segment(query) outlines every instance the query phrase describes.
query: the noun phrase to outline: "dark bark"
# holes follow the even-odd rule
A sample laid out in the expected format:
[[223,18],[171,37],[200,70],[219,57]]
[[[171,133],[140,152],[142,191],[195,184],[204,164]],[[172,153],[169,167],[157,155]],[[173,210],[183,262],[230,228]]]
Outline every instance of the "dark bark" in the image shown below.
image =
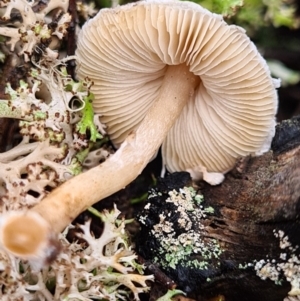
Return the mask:
[[[162,268],[167,275],[177,283],[178,287],[188,292],[190,297],[199,300],[208,300],[215,296],[221,296],[225,301],[246,300],[266,301],[264,300],[280,301],[284,299],[290,289],[290,284],[284,280],[280,286],[269,280],[261,280],[256,274],[253,267],[240,269],[240,265],[266,259],[280,261],[279,256],[283,251],[279,246],[279,239],[274,236],[274,231],[282,230],[288,237],[293,246],[300,245],[299,224],[300,202],[300,118],[299,117],[281,123],[277,128],[276,135],[272,144],[272,150],[260,157],[242,159],[233,171],[226,175],[226,179],[221,185],[214,187],[207,184],[201,184],[200,190],[204,196],[205,206],[212,206],[215,210],[214,214],[208,215],[204,221],[205,227],[204,236],[217,239],[223,251],[217,265],[214,259],[210,262],[208,270],[201,270],[194,268],[188,268],[180,264],[175,269],[169,268]],[[147,226],[142,225],[142,231],[138,241],[138,250],[148,261],[159,254],[150,251],[152,245],[159,246],[151,234],[147,234],[154,222],[155,216],[151,217],[148,210]],[[154,214],[161,212],[169,212],[170,207],[166,208],[164,200],[167,196],[165,186],[160,186],[162,196],[157,200],[151,198],[151,204],[155,206]],[[299,250],[295,251],[299,258]],[[206,277],[211,279],[208,283]]]
[[211,217],[207,225],[208,235],[221,241],[226,251],[225,256],[231,261],[233,269],[211,283],[204,289],[208,292],[219,293],[227,297],[226,300],[239,300],[242,295],[244,300],[283,300],[290,288],[288,282],[279,287],[270,281],[263,281],[255,275],[252,269],[245,271],[237,269],[238,264],[268,258],[277,260],[282,251],[279,247],[279,240],[274,235],[273,230],[283,230],[293,245],[300,245],[299,225],[300,197],[300,118],[295,118],[280,124],[277,128],[277,132],[272,145],[272,151],[260,157],[249,159],[242,173],[234,172],[230,173],[222,185],[215,187],[205,185],[202,189],[206,202],[217,209],[217,214]]
[[[76,26],[78,23],[78,17],[76,7],[76,1],[74,0],[70,0],[68,12],[70,13],[71,17],[71,22],[68,28],[68,31],[66,39],[67,43],[67,56],[71,56],[75,54],[76,44]],[[76,78],[75,73],[75,60],[71,60],[67,62],[67,67],[68,75],[69,73],[74,80]]]

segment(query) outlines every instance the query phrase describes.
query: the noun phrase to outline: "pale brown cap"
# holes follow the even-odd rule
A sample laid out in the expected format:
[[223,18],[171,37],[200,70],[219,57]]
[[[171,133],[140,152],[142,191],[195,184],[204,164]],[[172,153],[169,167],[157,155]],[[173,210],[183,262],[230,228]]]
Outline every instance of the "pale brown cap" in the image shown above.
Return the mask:
[[162,145],[163,161],[170,172],[189,170],[195,178],[202,167],[210,172],[225,173],[233,167],[238,157],[251,154],[258,155],[268,150],[274,133],[277,104],[277,92],[278,82],[272,79],[265,61],[241,28],[224,22],[221,16],[214,14],[191,2],[167,1],[143,1],[111,9],[102,9],[97,16],[86,23],[79,36],[77,53],[78,61],[78,75],[81,79],[87,76],[95,83],[91,90],[95,95],[94,110],[102,115],[101,121],[107,125],[107,131],[114,144],[118,147],[132,130],[136,129],[153,103],[157,99],[167,65],[177,65],[185,63],[194,74],[200,77],[200,86],[194,91],[193,100],[187,104]]

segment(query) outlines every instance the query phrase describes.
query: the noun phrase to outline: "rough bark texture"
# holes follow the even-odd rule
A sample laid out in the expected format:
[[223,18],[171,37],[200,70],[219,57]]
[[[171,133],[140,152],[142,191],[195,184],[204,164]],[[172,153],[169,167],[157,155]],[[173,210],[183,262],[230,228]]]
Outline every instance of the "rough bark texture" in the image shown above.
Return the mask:
[[231,268],[218,279],[206,286],[205,291],[219,293],[225,296],[227,300],[254,300],[283,300],[290,288],[289,284],[278,286],[270,281],[261,281],[252,270],[244,271],[236,268],[238,264],[266,258],[277,259],[282,251],[279,247],[279,240],[274,235],[273,230],[283,230],[288,236],[293,245],[300,245],[300,228],[299,224],[300,200],[300,117],[279,124],[272,146],[272,151],[260,157],[250,159],[240,163],[234,171],[227,176],[223,184],[217,187],[203,186],[202,191],[207,203],[217,209],[217,214],[210,219],[207,227],[209,235],[220,240],[226,251],[225,255],[226,259],[231,261]]
[[[271,151],[260,157],[244,159],[237,163],[236,168],[226,176],[226,180],[221,185],[214,187],[202,183],[200,189],[204,197],[205,205],[212,206],[215,210],[214,215],[208,215],[204,222],[208,237],[216,238],[224,251],[220,258],[220,263],[217,267],[213,261],[208,270],[198,270],[194,268],[179,267],[175,269],[165,269],[166,274],[177,283],[178,287],[189,292],[188,296],[199,301],[212,299],[231,301],[240,300],[271,301],[280,301],[284,299],[291,288],[288,282],[283,281],[281,285],[275,285],[271,280],[261,280],[256,274],[252,266],[243,270],[239,266],[263,259],[279,260],[279,255],[282,251],[279,247],[279,239],[274,236],[274,230],[281,230],[285,232],[293,246],[300,245],[300,228],[299,224],[300,202],[300,118],[299,117],[281,123],[277,128]],[[144,239],[144,248],[140,246],[140,252],[146,259],[151,261],[150,242],[145,237],[142,226],[142,243]],[[212,278],[209,282],[205,281],[206,277]],[[295,254],[299,255],[298,249]]]

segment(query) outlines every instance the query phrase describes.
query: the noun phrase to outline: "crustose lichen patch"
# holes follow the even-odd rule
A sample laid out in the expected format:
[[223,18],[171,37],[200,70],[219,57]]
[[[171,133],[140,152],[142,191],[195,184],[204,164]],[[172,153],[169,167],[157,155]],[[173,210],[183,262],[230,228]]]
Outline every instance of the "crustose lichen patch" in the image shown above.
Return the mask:
[[[161,200],[162,195],[153,189],[150,193],[149,200],[145,206],[143,212],[139,215],[138,219],[141,224],[143,237],[146,227],[150,233],[146,244],[153,261],[164,269],[175,269],[179,266],[181,267],[201,269],[207,270],[212,262],[217,260],[222,252],[221,248],[216,240],[205,236],[205,228],[203,222],[207,215],[214,212],[213,207],[205,207],[203,196],[197,193],[193,187],[186,187],[169,191],[165,200]],[[156,201],[158,197],[161,201]]]

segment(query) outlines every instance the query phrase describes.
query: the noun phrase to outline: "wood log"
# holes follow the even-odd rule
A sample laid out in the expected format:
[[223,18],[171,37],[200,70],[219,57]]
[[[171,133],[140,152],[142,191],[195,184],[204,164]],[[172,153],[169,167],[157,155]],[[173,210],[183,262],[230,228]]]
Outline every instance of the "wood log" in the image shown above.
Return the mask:
[[[300,245],[300,228],[299,224],[300,204],[300,116],[277,125],[276,135],[272,144],[272,150],[262,156],[245,158],[239,161],[233,171],[226,175],[226,179],[221,185],[214,187],[204,183],[200,183],[200,189],[205,201],[205,206],[210,206],[214,208],[214,214],[207,215],[203,222],[205,226],[204,236],[210,239],[215,237],[223,251],[217,265],[214,258],[207,269],[199,269],[182,264],[178,264],[175,268],[161,267],[164,272],[177,283],[179,289],[187,292],[188,296],[199,301],[208,300],[217,296],[227,301],[244,300],[267,301],[265,300],[282,301],[291,289],[291,285],[281,273],[280,278],[282,280],[280,285],[270,280],[263,280],[256,275],[253,264],[260,260],[268,260],[274,265],[282,261],[279,255],[287,251],[287,257],[294,255],[299,257],[299,249],[295,248]],[[160,256],[157,252],[160,243],[151,235],[151,228],[157,221],[157,217],[152,218],[149,210],[144,210],[139,216],[147,215],[146,223],[141,224],[141,234],[138,240],[138,252],[147,260],[153,263],[155,257]],[[152,213],[158,215],[162,213],[171,215],[170,208],[165,207],[165,200],[168,196],[167,190],[182,184],[176,175],[175,179],[162,180],[159,186],[161,196],[157,200],[150,198],[151,206],[158,206]],[[279,239],[275,234],[282,230],[294,249],[281,249]],[[298,265],[298,274],[300,278],[300,265]],[[189,181],[183,180],[186,186]]]
[[278,260],[279,254],[283,252],[279,247],[279,240],[274,235],[274,231],[282,230],[288,237],[293,246],[300,245],[300,228],[299,224],[300,202],[300,118],[298,117],[281,123],[277,128],[276,135],[272,144],[272,150],[261,157],[251,158],[237,165],[236,169],[227,176],[223,184],[217,187],[204,186],[201,190],[207,203],[218,210],[218,214],[212,216],[207,226],[208,235],[221,241],[226,251],[225,257],[234,262],[233,269],[224,274],[218,279],[207,285],[206,290],[211,292],[216,291],[225,296],[227,300],[248,300],[283,300],[290,289],[289,283],[284,283],[280,287],[269,280],[264,281],[255,275],[252,269],[245,271],[237,269],[237,265],[262,259]]

